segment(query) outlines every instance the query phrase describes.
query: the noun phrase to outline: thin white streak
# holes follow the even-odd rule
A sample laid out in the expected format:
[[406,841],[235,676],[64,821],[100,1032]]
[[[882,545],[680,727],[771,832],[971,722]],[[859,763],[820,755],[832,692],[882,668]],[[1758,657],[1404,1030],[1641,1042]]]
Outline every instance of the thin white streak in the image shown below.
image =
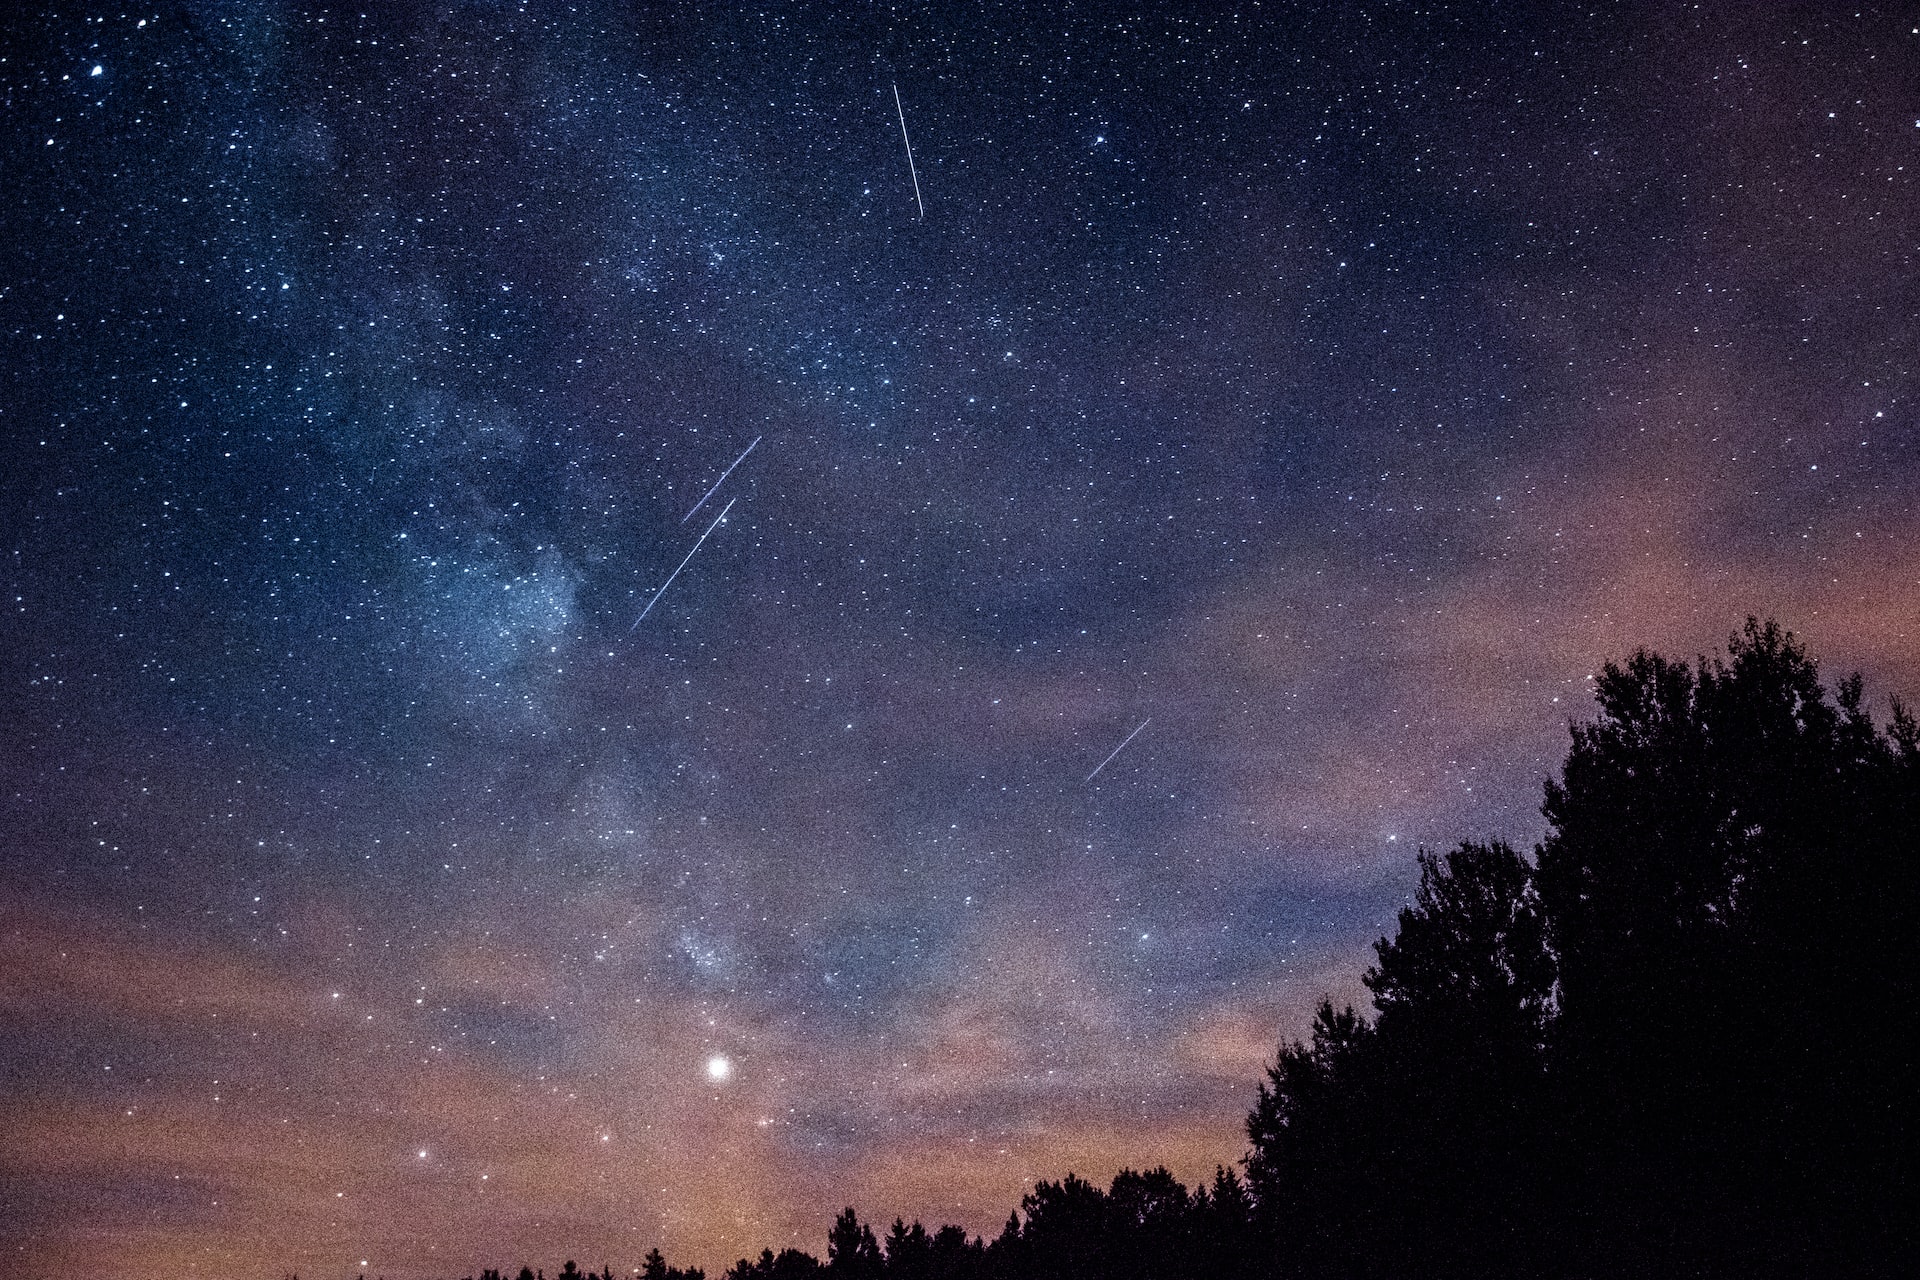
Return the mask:
[[1138,726],[1088,775],[1085,781],[1089,783],[1150,723],[1150,716]]
[[722,474],[712,487],[700,498],[683,518],[681,522],[683,525],[718,490],[732,472],[764,437],[757,436]]
[[666,590],[690,561],[710,534],[723,522],[737,498],[730,500],[697,541],[666,581],[659,587],[629,630],[630,635],[645,618]]
[[924,218],[925,213],[924,204],[917,181],[917,175],[911,151],[911,146],[904,117],[904,112],[896,82],[893,89],[909,166],[912,182],[920,217]]

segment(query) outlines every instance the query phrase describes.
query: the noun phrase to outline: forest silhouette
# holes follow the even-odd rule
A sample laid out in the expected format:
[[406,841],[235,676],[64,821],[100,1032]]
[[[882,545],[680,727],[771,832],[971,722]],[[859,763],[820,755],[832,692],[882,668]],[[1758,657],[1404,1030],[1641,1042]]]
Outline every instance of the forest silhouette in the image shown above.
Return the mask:
[[[1829,692],[1793,636],[1751,618],[1723,658],[1681,663],[1643,651],[1595,677],[1599,717],[1572,727],[1572,747],[1542,806],[1549,832],[1529,858],[1497,841],[1419,854],[1419,888],[1364,976],[1374,1015],[1322,1003],[1307,1040],[1283,1046],[1258,1089],[1244,1159],[1191,1192],[1163,1169],[1121,1172],[1105,1190],[1074,1175],[1036,1185],[992,1241],[896,1220],[883,1240],[848,1207],[830,1228],[826,1262],[793,1248],[737,1262],[725,1280],[1177,1280],[1297,1277],[1905,1276],[1914,1268],[1915,926],[1920,844],[1920,727],[1896,699],[1883,729],[1865,708],[1857,675]],[[644,1280],[705,1280],[701,1271],[670,1268],[656,1249],[645,1261]]]

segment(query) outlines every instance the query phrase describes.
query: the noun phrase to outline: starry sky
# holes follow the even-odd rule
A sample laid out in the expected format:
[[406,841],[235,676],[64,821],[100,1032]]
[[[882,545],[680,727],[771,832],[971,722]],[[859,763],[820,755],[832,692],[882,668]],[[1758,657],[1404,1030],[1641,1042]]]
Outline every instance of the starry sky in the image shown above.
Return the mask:
[[1835,673],[1919,698],[1920,10],[1868,4],[695,5],[511,0],[347,6],[202,1],[134,11],[73,5],[0,22],[0,617],[0,1275],[437,1277],[523,1263],[633,1266],[650,1246],[709,1269],[770,1244],[819,1250],[840,1205],[994,1231],[1032,1179],[1163,1163],[1188,1181],[1236,1158],[1259,1069],[1325,993],[1343,1000],[1414,882],[1417,847],[1541,834],[1538,801],[1599,664],[1644,643],[1683,656],[1717,648],[1750,612],[1778,616]]

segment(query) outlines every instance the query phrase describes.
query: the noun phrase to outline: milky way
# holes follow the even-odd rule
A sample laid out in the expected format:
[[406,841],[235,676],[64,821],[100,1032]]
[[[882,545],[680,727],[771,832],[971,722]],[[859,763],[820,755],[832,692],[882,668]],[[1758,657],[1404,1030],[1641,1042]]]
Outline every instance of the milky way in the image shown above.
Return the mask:
[[1647,643],[1686,658],[1767,613],[1878,694],[1920,695],[1920,476],[1914,403],[1920,336],[1920,29],[1880,6],[1079,6],[384,4],[356,8],[208,2],[5,23],[0,201],[0,522],[7,573],[0,665],[1,1272],[101,1276],[461,1276],[484,1266],[635,1265],[648,1247],[708,1268],[786,1242],[817,1251],[840,1205],[993,1231],[1033,1179],[1164,1164],[1189,1181],[1237,1158],[1258,1071],[1324,993],[1343,1001],[1412,885],[1417,847],[1540,834],[1539,796],[1599,664]]

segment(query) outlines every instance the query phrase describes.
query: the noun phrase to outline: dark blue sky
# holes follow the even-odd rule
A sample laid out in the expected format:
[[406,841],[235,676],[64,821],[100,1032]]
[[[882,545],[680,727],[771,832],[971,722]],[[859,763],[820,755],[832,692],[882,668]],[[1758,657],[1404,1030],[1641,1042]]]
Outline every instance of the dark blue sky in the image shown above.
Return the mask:
[[1646,643],[1688,657],[1767,613],[1882,694],[1920,691],[1915,355],[1920,349],[1920,30],[1888,9],[1726,5],[767,6],[203,4],[9,19],[0,35],[0,518],[9,600],[0,652],[0,973],[4,973],[7,1263],[108,1275],[371,1270],[398,1277],[666,1250],[709,1267],[790,1240],[814,1249],[838,1206],[996,1227],[1030,1178],[1165,1162],[1189,1179],[1235,1157],[1258,1069],[1324,993],[1348,999],[1426,844],[1539,834],[1538,797],[1599,664]]

